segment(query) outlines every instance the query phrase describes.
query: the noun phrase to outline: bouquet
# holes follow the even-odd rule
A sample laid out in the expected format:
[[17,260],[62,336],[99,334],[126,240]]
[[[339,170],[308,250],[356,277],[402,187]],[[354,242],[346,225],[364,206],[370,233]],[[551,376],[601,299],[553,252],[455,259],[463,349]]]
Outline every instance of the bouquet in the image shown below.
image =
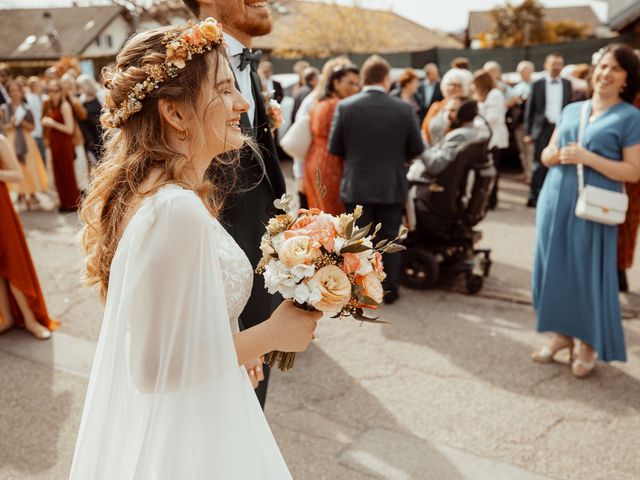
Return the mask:
[[[279,293],[286,299],[290,299],[300,308],[331,314],[333,318],[350,317],[362,322],[383,323],[379,318],[365,315],[365,311],[375,311],[383,301],[384,291],[381,283],[386,278],[381,254],[403,251],[404,247],[396,243],[406,237],[407,231],[403,226],[396,238],[391,240],[381,240],[374,244],[374,240],[381,227],[380,223],[372,230],[372,224],[359,228],[355,224],[362,214],[362,207],[358,206],[353,213],[334,216],[325,213],[318,209],[300,209],[295,213],[290,206],[291,196],[285,195],[273,204],[286,213],[270,218],[260,246],[263,255],[256,272],[263,275],[266,289],[272,294]],[[293,367],[296,353],[286,352],[270,352],[265,358],[267,363],[272,366],[276,363],[283,372]]]

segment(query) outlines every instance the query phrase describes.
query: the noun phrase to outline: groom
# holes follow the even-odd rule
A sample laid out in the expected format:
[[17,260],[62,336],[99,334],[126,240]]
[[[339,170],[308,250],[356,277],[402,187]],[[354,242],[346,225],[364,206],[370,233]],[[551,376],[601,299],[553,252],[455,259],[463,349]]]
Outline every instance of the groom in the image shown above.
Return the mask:
[[[257,71],[259,53],[251,50],[253,36],[267,35],[274,25],[266,3],[253,0],[182,0],[194,15],[201,19],[212,17],[222,23],[232,69],[234,73],[237,87],[250,104],[248,112],[242,115],[241,122],[244,132],[253,138],[261,155],[246,147],[242,150],[238,172],[237,192],[228,198],[222,221],[247,256],[255,269],[262,255],[259,249],[260,241],[269,219],[276,214],[273,201],[281,197],[286,191],[285,181],[280,167],[262,98],[261,84]],[[274,297],[266,291],[262,277],[255,274],[251,296],[240,318],[240,328],[244,329],[257,325],[268,318],[281,301],[280,297]],[[263,409],[265,403],[269,377],[269,367],[264,365],[264,379],[255,390]]]

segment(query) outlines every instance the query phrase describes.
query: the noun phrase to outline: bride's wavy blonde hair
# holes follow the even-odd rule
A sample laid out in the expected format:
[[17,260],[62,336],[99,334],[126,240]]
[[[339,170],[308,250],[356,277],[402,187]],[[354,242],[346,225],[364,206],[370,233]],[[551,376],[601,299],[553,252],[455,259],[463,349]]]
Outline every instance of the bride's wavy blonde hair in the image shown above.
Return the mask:
[[[195,186],[191,180],[192,165],[188,158],[171,149],[167,140],[168,126],[162,121],[158,106],[161,98],[182,102],[195,116],[196,106],[203,87],[217,77],[218,65],[227,56],[222,44],[213,47],[211,51],[200,55],[194,55],[176,77],[169,78],[146,96],[142,109],[130,117],[119,129],[107,132],[102,160],[93,175],[89,193],[82,205],[81,216],[85,223],[82,238],[86,261],[86,280],[89,285],[99,285],[101,298],[106,299],[111,264],[122,232],[122,223],[132,204],[167,183],[175,183],[194,191],[213,215],[217,216],[223,207],[224,199],[233,187],[235,176],[233,167],[239,156],[237,152],[222,155],[213,161],[207,176],[211,180],[204,180]],[[112,111],[122,104],[137,84],[144,81],[149,76],[145,67],[164,64],[166,57],[166,47],[163,42],[166,33],[182,29],[178,27],[164,27],[135,35],[117,56],[115,68],[103,70],[104,85],[108,91],[101,120],[104,126],[112,119]],[[140,187],[153,171],[158,171],[162,180],[152,191],[141,192]],[[204,118],[214,102],[215,98],[205,109]],[[203,135],[191,135],[204,142]]]

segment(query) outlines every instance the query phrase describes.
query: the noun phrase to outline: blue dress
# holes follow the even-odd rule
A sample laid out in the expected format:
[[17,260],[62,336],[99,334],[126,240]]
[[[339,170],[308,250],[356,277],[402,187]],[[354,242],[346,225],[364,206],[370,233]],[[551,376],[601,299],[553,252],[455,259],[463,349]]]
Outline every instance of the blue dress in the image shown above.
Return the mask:
[[[617,225],[610,226],[580,219],[574,213],[578,192],[577,170],[575,165],[559,165],[549,168],[537,205],[535,258],[533,274],[533,304],[538,320],[538,332],[549,331],[577,338],[593,346],[602,361],[627,360],[619,299],[616,261]],[[590,151],[612,160],[622,160],[622,148],[640,144],[640,111],[629,103],[621,102],[600,115],[585,127],[582,144]],[[580,115],[583,101],[566,106],[557,125],[559,148],[577,141]],[[621,192],[623,183],[611,180],[592,169],[584,167],[585,183]]]

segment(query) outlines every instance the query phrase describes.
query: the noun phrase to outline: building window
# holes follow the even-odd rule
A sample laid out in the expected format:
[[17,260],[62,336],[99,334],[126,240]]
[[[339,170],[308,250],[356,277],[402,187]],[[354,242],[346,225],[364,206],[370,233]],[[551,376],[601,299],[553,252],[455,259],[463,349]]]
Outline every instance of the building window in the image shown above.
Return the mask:
[[107,46],[111,48],[112,46],[113,48],[113,40],[111,35],[107,35],[106,40]]
[[98,36],[95,41],[96,42],[96,46],[99,47],[101,46],[101,38],[102,37]]

